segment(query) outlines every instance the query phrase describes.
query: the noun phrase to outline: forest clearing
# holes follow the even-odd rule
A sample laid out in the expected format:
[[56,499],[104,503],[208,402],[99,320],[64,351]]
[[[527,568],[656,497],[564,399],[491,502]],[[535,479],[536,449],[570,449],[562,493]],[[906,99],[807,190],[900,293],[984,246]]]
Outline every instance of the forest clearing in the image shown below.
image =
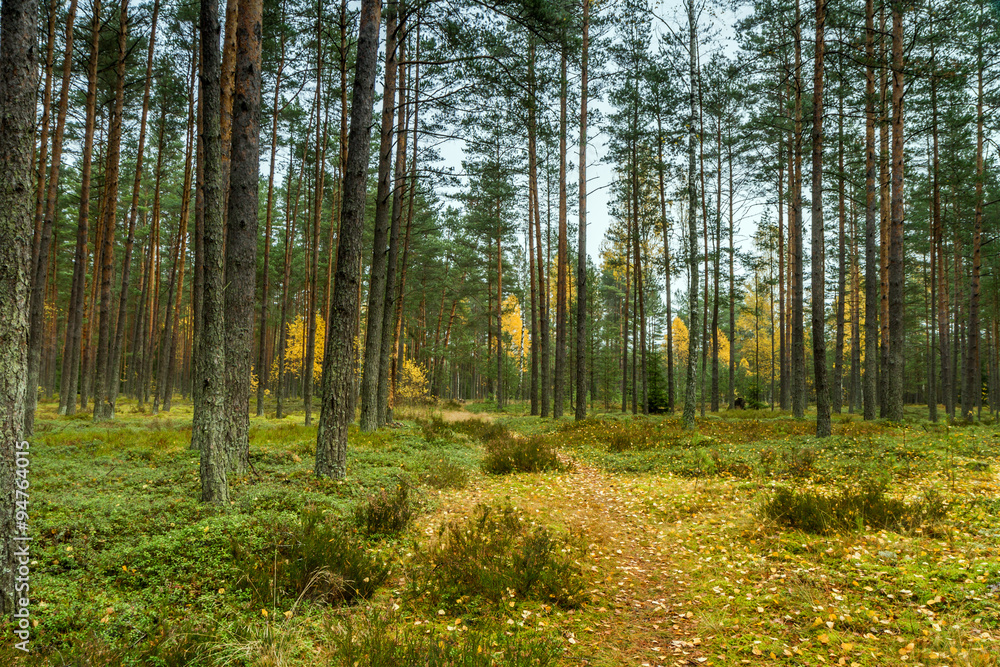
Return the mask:
[[[540,420],[517,403],[501,416],[483,403],[441,408],[464,417],[448,422],[433,408],[400,408],[398,428],[367,434],[351,430],[348,478],[337,482],[313,476],[315,429],[301,425],[301,411],[284,419],[254,418],[251,425],[251,473],[234,481],[228,508],[197,503],[198,453],[189,449],[190,407],[184,403],[154,418],[126,408],[113,426],[56,416],[53,404],[40,405],[33,474],[37,488],[33,618],[38,622],[31,656],[16,663],[47,665],[765,665],[997,665],[1000,648],[1000,446],[994,425],[952,428],[921,422],[901,427],[846,415],[835,423],[832,438],[811,436],[808,422],[770,411],[725,412],[700,420],[697,434],[684,431],[676,417],[602,414],[583,422]],[[780,508],[787,516],[766,509],[781,488],[830,497],[858,491],[875,484],[896,506],[862,502],[844,524],[833,522],[838,510]],[[549,470],[521,472],[497,468],[489,452],[532,445],[546,451],[508,458]],[[508,506],[524,529],[494,533]],[[319,542],[340,531],[338,555]],[[462,542],[440,530],[448,524],[461,526]],[[304,531],[306,523],[319,520],[327,528]],[[823,518],[830,524],[793,523]],[[484,524],[480,507],[492,508]]]

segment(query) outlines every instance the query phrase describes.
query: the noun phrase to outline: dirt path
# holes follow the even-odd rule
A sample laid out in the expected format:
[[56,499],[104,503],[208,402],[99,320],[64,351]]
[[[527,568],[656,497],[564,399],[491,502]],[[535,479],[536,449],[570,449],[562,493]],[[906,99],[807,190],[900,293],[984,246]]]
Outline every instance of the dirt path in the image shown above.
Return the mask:
[[507,498],[515,505],[544,524],[562,526],[582,536],[589,545],[587,566],[594,579],[591,603],[568,620],[562,635],[569,640],[564,665],[635,665],[640,666],[701,664],[708,661],[700,652],[701,639],[695,636],[696,608],[686,597],[685,575],[671,559],[675,549],[671,542],[672,525],[654,511],[639,479],[612,475],[574,460],[570,473],[536,474],[486,479],[444,501],[443,515],[465,515],[476,503]]

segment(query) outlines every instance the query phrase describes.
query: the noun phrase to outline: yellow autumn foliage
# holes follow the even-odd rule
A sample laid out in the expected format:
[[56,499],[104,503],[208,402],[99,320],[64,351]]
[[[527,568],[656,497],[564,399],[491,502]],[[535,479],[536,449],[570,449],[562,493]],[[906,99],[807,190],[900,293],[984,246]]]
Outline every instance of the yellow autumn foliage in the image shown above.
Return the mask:
[[[689,330],[686,324],[679,316],[675,316],[672,324],[673,350],[676,364],[681,365],[686,364],[689,347]],[[723,330],[718,329],[719,358],[721,363],[727,363],[729,358],[730,350],[730,342],[728,337]],[[711,340],[709,337],[708,343],[710,347],[709,353],[711,356]],[[664,350],[667,342],[664,339]]]
[[428,388],[428,381],[426,371],[422,365],[410,359],[404,359],[399,377],[397,379],[396,395],[402,399],[412,400],[426,395]]
[[[299,315],[286,326],[285,372],[301,377],[302,368],[305,362],[308,330],[308,320],[305,315]],[[320,383],[322,379],[322,368],[326,336],[325,326],[325,319],[318,313],[316,317],[315,353],[313,365],[313,377],[314,383]],[[276,356],[269,373],[272,383],[277,380],[279,363]]]
[[509,337],[509,342],[504,342],[508,356],[514,361],[515,365],[520,361],[522,365],[521,371],[526,371],[529,353],[531,348],[530,331],[526,329],[521,307],[516,296],[511,294],[504,299],[501,320],[502,332]]

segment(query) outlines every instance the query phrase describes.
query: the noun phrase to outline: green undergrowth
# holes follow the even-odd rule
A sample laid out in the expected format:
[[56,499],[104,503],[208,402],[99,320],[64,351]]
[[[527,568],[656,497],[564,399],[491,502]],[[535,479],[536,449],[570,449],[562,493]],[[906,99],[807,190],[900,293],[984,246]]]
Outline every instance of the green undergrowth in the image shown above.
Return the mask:
[[[245,475],[230,475],[231,505],[221,508],[199,503],[199,453],[190,449],[190,404],[176,399],[172,410],[153,416],[122,400],[113,423],[94,424],[83,411],[71,417],[56,416],[53,404],[41,403],[31,447],[32,620],[37,622],[31,638],[32,655],[42,664],[58,664],[59,657],[87,653],[92,664],[114,664],[118,653],[125,664],[167,664],[156,658],[142,659],[170,626],[172,633],[187,619],[197,619],[198,630],[185,630],[185,636],[196,636],[211,625],[261,617],[261,609],[341,605],[373,596],[383,588],[396,559],[391,546],[420,510],[437,506],[439,490],[462,487],[478,474],[481,451],[472,443],[453,439],[427,442],[412,423],[366,435],[350,427],[347,480],[318,479],[313,474],[316,428],[303,425],[301,413],[281,419],[251,417],[251,468]],[[0,664],[11,664],[0,652]]]
[[507,502],[494,505],[478,504],[469,518],[447,522],[441,526],[434,540],[426,547],[417,547],[409,578],[411,595],[434,606],[467,608],[485,601],[494,605],[530,598],[567,608],[576,607],[584,601],[586,582],[576,561],[581,551],[581,540],[553,533],[549,528],[534,524]]

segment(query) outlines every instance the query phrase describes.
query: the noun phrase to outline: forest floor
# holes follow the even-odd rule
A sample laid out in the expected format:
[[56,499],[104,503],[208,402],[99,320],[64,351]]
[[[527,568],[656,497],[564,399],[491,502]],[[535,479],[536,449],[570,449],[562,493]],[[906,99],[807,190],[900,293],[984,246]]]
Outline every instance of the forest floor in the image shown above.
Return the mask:
[[[603,414],[579,423],[529,417],[521,404],[499,413],[482,404],[400,409],[395,428],[368,434],[351,431],[348,478],[341,482],[312,476],[315,428],[302,426],[302,415],[251,419],[251,472],[231,481],[231,506],[222,509],[198,503],[198,453],[190,450],[190,405],[182,403],[156,417],[125,403],[113,424],[93,424],[87,414],[60,418],[43,402],[31,446],[30,488],[32,636],[27,657],[14,649],[10,627],[3,630],[0,664],[77,665],[754,665],[999,665],[1000,643],[1000,436],[995,425],[949,426],[921,422],[917,410],[905,425],[861,421],[858,415],[835,416],[833,438],[817,440],[810,421],[771,411],[723,412],[700,419],[696,433],[683,431],[676,417]],[[499,458],[546,470],[497,475]]]

